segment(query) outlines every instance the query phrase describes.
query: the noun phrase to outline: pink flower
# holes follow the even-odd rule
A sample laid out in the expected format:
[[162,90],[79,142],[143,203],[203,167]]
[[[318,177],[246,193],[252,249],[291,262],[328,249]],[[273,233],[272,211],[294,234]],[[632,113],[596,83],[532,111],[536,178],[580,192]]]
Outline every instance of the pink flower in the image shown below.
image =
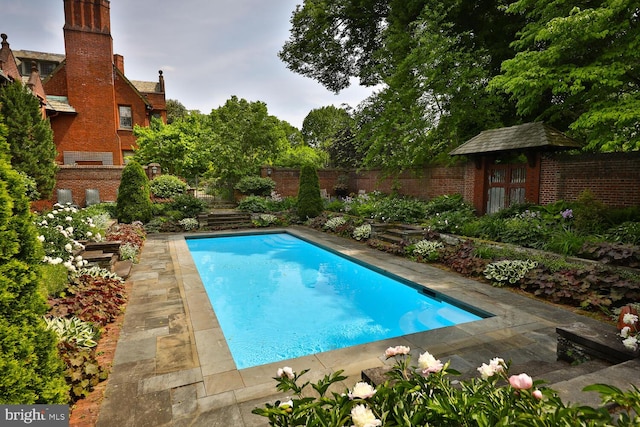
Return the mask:
[[442,371],[443,366],[442,362],[426,351],[424,354],[421,354],[418,360],[418,364],[422,371],[423,375],[426,375],[430,373],[434,373]]
[[538,399],[536,400],[540,400],[544,397],[543,396],[542,392],[538,389],[536,389],[532,394],[534,398]]
[[531,377],[524,373],[518,375],[514,375],[509,378],[509,382],[512,387],[516,389],[529,389],[533,386],[533,381]]
[[390,347],[386,349],[385,354],[386,358],[395,357],[393,356],[401,355],[405,355],[409,353],[410,352],[410,348],[406,346],[396,346],[394,347]]

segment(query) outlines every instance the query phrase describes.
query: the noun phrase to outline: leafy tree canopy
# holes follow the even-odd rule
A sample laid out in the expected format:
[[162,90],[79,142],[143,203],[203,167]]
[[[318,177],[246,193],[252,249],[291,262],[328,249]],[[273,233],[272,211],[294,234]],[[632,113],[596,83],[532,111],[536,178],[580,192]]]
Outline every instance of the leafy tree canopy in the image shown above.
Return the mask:
[[169,99],[166,101],[167,119],[167,123],[170,124],[187,116],[189,112],[183,104],[177,100]]
[[518,51],[517,55],[503,63],[502,74],[492,80],[491,87],[509,93],[516,102],[518,113],[523,116],[532,115],[561,129],[570,128],[574,136],[587,142],[587,149],[606,151],[640,150],[640,7],[637,0],[608,0],[581,2],[562,0],[550,2],[535,0],[519,0],[511,4],[508,9],[512,16],[525,18],[527,23],[519,33],[519,38],[512,44]]
[[57,153],[49,120],[42,117],[39,100],[21,82],[17,81],[0,88],[0,115],[4,116],[4,122],[6,126],[6,140],[9,145],[10,161],[14,169],[27,175],[35,181],[37,190],[43,198],[49,197],[55,185],[55,175],[57,171],[55,160]]
[[506,96],[486,90],[488,80],[499,72],[501,62],[513,55],[510,43],[521,26],[518,17],[506,16],[502,10],[505,0],[490,0],[485,2],[428,0],[338,0],[330,3],[314,0],[307,0],[292,13],[290,38],[281,49],[280,57],[291,70],[314,79],[336,92],[348,86],[352,78],[357,78],[365,85],[380,85],[380,90],[358,108],[356,140],[366,166],[378,166],[397,171],[429,161],[487,128],[513,124],[517,119]]

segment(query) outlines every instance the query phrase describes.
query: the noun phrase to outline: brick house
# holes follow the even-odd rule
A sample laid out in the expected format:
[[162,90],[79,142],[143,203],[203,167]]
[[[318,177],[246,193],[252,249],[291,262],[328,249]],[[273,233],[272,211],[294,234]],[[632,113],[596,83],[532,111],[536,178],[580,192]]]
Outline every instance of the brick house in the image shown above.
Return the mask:
[[[166,122],[166,105],[164,79],[161,70],[156,81],[132,81],[125,76],[124,57],[114,54],[110,20],[110,2],[106,0],[64,0],[65,23],[63,28],[65,47],[65,55],[21,50],[11,51],[6,35],[2,35],[2,47],[0,51],[0,79],[11,80],[21,78],[41,100],[46,115],[50,120],[58,155],[56,160],[60,167],[57,190],[59,202],[61,197],[80,205],[86,204],[86,189],[93,189],[101,193],[101,200],[115,200],[119,179],[114,180],[114,169],[121,170],[127,156],[132,154],[135,144],[134,125],[148,126],[154,116]],[[100,183],[100,170],[104,170],[105,182]]]

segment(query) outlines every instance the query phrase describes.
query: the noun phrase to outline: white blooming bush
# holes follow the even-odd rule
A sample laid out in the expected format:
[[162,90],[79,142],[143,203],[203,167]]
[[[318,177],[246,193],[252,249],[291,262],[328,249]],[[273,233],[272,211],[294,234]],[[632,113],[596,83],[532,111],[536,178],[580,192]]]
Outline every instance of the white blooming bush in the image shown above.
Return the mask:
[[50,264],[62,264],[71,272],[88,264],[77,253],[85,247],[78,241],[89,240],[100,241],[102,237],[98,228],[91,217],[86,217],[76,208],[70,205],[55,204],[53,210],[38,216],[36,222],[39,232],[38,239],[42,242],[45,253],[43,261]]
[[370,238],[372,229],[370,224],[364,224],[355,228],[352,235],[354,239],[359,240],[365,240]]
[[514,284],[520,281],[529,271],[537,266],[537,262],[529,260],[503,260],[488,264],[485,268],[484,273],[485,278],[492,281],[494,286],[503,286],[507,284]]
[[331,385],[346,380],[341,371],[327,375],[316,383],[305,382],[299,385],[300,379],[308,370],[298,374],[288,367],[279,369],[275,378],[278,391],[291,392],[293,396],[256,408],[251,412],[268,418],[271,426],[309,426],[356,427],[431,426],[448,427],[471,426],[637,426],[640,420],[640,391],[636,388],[628,393],[602,383],[589,386],[583,390],[600,392],[603,403],[619,406],[614,414],[607,409],[565,405],[553,389],[542,386],[543,381],[535,380],[525,373],[509,375],[509,364],[497,357],[477,368],[480,377],[460,382],[450,377],[460,374],[427,352],[420,355],[417,366],[411,366],[410,349],[405,346],[387,348],[386,357],[395,359],[395,364],[388,373],[388,380],[374,387],[364,382],[357,382],[352,389],[342,393],[329,390]]
[[335,217],[328,219],[325,223],[323,228],[328,229],[332,231],[334,231],[339,227],[345,224],[346,224],[347,220],[343,217],[339,216],[341,217]]
[[639,333],[638,328],[639,322],[639,318],[637,314],[631,313],[625,313],[622,318],[622,320],[625,326],[620,330],[620,336],[621,336],[623,345],[628,349],[632,351],[638,351]]

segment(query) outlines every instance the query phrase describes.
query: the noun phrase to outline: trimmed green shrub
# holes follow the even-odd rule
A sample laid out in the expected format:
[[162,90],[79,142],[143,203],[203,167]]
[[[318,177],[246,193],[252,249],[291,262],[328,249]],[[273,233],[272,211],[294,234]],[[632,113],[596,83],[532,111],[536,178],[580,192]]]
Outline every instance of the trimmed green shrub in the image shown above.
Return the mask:
[[258,176],[245,176],[236,184],[234,188],[243,194],[247,195],[262,196],[268,196],[275,188],[276,184],[274,180],[267,177],[263,178]]
[[150,190],[154,197],[168,199],[186,193],[188,187],[186,183],[176,176],[167,174],[163,175],[160,175],[150,181]]
[[324,209],[323,201],[320,193],[319,178],[316,169],[311,165],[306,164],[302,166],[300,173],[300,180],[297,202],[297,210],[298,216],[302,219],[312,218],[318,216]]
[[126,223],[131,223],[135,221],[148,222],[152,217],[152,203],[150,197],[149,181],[141,165],[134,161],[130,161],[125,167],[123,171],[117,197],[115,214],[119,222]]
[[178,211],[182,214],[182,218],[190,218],[197,217],[197,215],[205,210],[207,206],[206,202],[195,197],[194,196],[185,194],[176,196],[173,201],[169,203],[169,207],[173,210]]
[[247,196],[242,199],[238,204],[237,208],[242,211],[256,213],[263,213],[268,211],[268,204],[266,198],[259,196]]
[[[44,299],[39,291],[42,286],[38,267],[44,254],[41,247],[25,193],[24,181],[4,160],[0,158],[0,372],[0,404],[66,403],[68,399],[68,387],[64,379],[63,365],[57,354],[55,333],[47,330],[43,317],[47,309]],[[5,153],[0,133],[0,157]]]

